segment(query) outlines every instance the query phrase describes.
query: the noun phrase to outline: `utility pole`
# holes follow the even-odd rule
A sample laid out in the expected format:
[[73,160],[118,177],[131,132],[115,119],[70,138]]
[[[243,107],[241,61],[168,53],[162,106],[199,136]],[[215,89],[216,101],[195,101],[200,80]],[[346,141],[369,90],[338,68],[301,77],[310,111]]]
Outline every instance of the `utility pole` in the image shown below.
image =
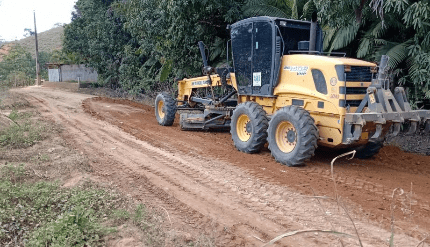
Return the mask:
[[38,87],[41,83],[40,72],[39,58],[38,45],[37,31],[36,26],[36,21],[35,10],[34,12],[34,18],[35,40],[36,58],[36,84]]

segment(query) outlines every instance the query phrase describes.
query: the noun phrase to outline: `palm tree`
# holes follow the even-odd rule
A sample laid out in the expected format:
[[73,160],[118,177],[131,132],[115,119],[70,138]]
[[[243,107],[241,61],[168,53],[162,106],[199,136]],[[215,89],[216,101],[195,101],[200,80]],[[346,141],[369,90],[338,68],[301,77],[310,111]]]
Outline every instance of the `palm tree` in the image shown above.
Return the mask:
[[300,19],[310,19],[312,12],[316,10],[316,6],[313,0],[252,0],[248,0],[244,6],[244,15],[248,17],[255,16],[273,16],[285,18]]
[[[368,60],[379,61],[382,54],[390,57],[389,65],[397,78],[397,83],[410,88],[410,98],[418,103],[424,97],[430,98],[430,28],[430,4],[426,1],[408,1],[384,0],[360,1],[366,3],[370,2],[370,6],[366,4],[357,6],[357,2],[352,0],[344,1],[339,5],[330,0],[321,0],[319,7],[323,7],[320,12],[325,32],[324,48],[328,51],[346,49],[351,51],[350,55]],[[357,14],[359,8],[361,14]]]

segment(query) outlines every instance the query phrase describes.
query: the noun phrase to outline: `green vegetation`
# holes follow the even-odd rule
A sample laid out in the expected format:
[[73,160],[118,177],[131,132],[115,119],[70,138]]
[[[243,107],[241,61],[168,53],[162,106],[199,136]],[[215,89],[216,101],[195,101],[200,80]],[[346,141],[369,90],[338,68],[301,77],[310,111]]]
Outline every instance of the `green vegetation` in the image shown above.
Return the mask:
[[142,241],[149,246],[163,246],[167,243],[171,246],[214,246],[213,240],[203,235],[195,242],[186,243],[179,237],[167,232],[164,228],[163,224],[165,217],[141,204],[134,206],[126,206],[127,201],[118,194],[101,189],[92,183],[86,182],[81,186],[73,188],[63,188],[58,183],[34,180],[24,164],[7,164],[0,166],[0,246],[59,246],[63,247],[80,246],[106,246],[107,240],[115,238],[117,231],[116,226],[131,226],[139,231],[139,235],[134,238]]
[[18,113],[15,109],[9,114],[9,118],[15,123],[0,132],[0,147],[17,148],[23,148],[28,147],[33,145],[37,142],[41,140],[46,136],[45,131],[46,126],[38,122],[30,120],[31,114],[27,113]]
[[326,34],[324,47],[329,51],[334,50],[346,50],[350,56],[377,62],[384,53],[390,57],[389,66],[395,76],[395,83],[411,89],[409,95],[414,102],[418,103],[425,98],[430,99],[430,2],[422,0],[415,0],[357,1],[353,0],[343,1],[336,1],[322,0],[316,1]]
[[[0,61],[0,87],[15,87],[33,85],[36,77],[36,61],[29,52],[25,50],[25,48],[19,45],[14,45],[11,49],[8,54],[2,57],[2,61]],[[48,73],[47,68],[45,64],[51,59],[51,54],[44,52],[40,52],[39,59],[41,67],[41,77],[44,79],[48,79]]]
[[95,68],[99,74],[100,84],[115,88],[120,87],[134,94],[145,92],[155,88],[161,82],[171,85],[176,78],[201,74],[201,60],[196,41],[202,40],[206,43],[210,51],[211,64],[215,65],[224,61],[226,41],[229,35],[225,26],[241,17],[241,7],[244,0],[200,1],[163,1],[156,0],[140,1],[136,0],[124,1],[79,0],[76,4],[76,9],[72,23],[65,27],[64,50],[68,53],[76,52],[91,67]]
[[[16,87],[33,85],[36,77],[35,44],[33,35],[31,36],[17,41],[9,42],[0,45],[4,47],[5,55],[0,53],[0,88],[11,87]],[[58,27],[38,34],[39,48],[39,60],[41,68],[41,75],[42,79],[48,80],[48,72],[46,63],[51,62],[55,62],[67,64],[78,64],[83,63],[73,53],[65,54],[62,50],[64,31],[64,27]]]
[[27,173],[23,165],[9,165],[0,167],[0,221],[0,246],[11,244],[17,246],[24,243],[29,246],[103,246],[103,237],[115,229],[101,225],[101,219],[114,210],[112,201],[118,198],[102,190],[90,187],[86,188],[62,189],[58,184],[48,182],[26,183]]
[[202,65],[197,42],[202,39],[207,46],[211,65],[225,64],[226,41],[230,38],[225,25],[250,16],[266,15],[309,20],[312,12],[316,10],[325,33],[324,50],[329,51],[344,51],[350,56],[378,62],[382,54],[387,54],[391,57],[390,64],[397,85],[403,85],[410,89],[410,97],[416,102],[430,97],[430,58],[429,54],[430,40],[429,28],[430,4],[423,0],[388,0],[384,1],[366,0],[257,0],[224,0],[220,1],[206,0],[202,1],[192,0],[171,1],[167,0],[130,0],[126,1],[78,0],[72,23],[65,27],[64,48],[67,54],[71,54],[90,66],[96,69],[100,77],[100,84],[114,88],[121,88],[135,94],[154,90],[162,85],[173,85],[175,78],[198,75]]

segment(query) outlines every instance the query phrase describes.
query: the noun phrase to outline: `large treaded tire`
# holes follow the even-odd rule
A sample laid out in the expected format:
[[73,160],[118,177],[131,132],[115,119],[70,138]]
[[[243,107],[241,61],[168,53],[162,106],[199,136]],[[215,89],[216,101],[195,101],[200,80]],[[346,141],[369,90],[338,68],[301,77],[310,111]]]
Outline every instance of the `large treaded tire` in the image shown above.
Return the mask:
[[[268,141],[272,156],[279,162],[288,166],[295,166],[302,165],[305,161],[313,156],[317,147],[317,143],[319,135],[318,129],[315,124],[313,119],[309,112],[302,108],[292,105],[291,106],[287,106],[280,109],[273,115],[269,123],[268,132]],[[278,146],[278,142],[282,142],[283,140],[284,146]],[[287,131],[285,135],[280,135],[282,130]],[[283,151],[283,149],[291,149],[287,151]],[[287,126],[288,128],[282,128],[282,126]]]
[[[246,102],[238,105],[234,111],[232,116],[231,123],[231,127],[230,131],[235,147],[240,151],[247,153],[256,153],[260,151],[263,147],[267,141],[267,135],[268,121],[267,114],[264,110],[262,106],[257,103],[253,102]],[[248,117],[247,131],[238,134],[238,122],[239,118],[245,118]],[[242,137],[245,132],[248,134],[248,140],[241,139],[239,135],[242,134]]]
[[173,125],[175,118],[176,110],[177,112],[176,102],[171,96],[170,94],[166,92],[161,92],[163,93],[158,94],[155,101],[155,115],[158,123],[163,126],[169,126]]
[[354,149],[356,150],[356,154],[355,157],[359,159],[367,159],[372,157],[378,153],[383,146],[383,141],[379,141],[375,142],[368,142],[366,145],[355,148]]

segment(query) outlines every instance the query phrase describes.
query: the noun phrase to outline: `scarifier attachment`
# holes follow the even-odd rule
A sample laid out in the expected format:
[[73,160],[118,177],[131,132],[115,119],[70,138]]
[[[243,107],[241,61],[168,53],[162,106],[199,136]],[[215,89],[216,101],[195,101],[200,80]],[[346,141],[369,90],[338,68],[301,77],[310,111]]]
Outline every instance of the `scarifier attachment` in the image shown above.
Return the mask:
[[[400,132],[401,124],[408,120],[410,123],[409,134],[414,133],[417,129],[419,123],[426,123],[425,131],[430,132],[430,111],[426,110],[412,110],[407,100],[406,93],[402,87],[395,87],[394,94],[389,90],[390,84],[387,70],[388,56],[382,56],[377,77],[373,79],[371,84],[367,90],[366,95],[358,107],[355,113],[346,113],[345,120],[345,131],[343,141],[344,144],[349,144],[359,140],[362,134],[362,130],[366,123],[374,123],[376,127],[374,132],[369,141],[375,141],[381,138],[386,124],[394,124],[394,129],[393,134],[396,135]],[[365,107],[367,108],[363,114]]]
[[425,130],[426,132],[430,132],[430,119],[427,119],[425,125]]
[[201,113],[180,113],[180,125],[181,129],[185,130],[198,129],[202,130],[213,129],[228,129],[230,126],[230,120],[234,107],[219,107],[207,106],[205,110]]

